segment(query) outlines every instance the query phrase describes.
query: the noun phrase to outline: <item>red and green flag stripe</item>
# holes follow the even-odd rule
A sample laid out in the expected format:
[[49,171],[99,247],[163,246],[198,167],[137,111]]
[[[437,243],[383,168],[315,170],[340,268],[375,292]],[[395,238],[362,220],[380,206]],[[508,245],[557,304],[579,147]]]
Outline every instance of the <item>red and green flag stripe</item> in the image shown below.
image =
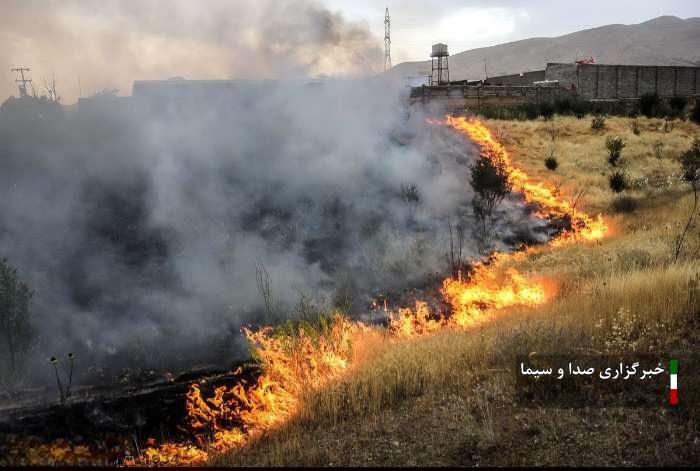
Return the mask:
[[677,385],[678,363],[678,359],[672,359],[669,364],[670,380],[670,405],[678,405],[678,390]]

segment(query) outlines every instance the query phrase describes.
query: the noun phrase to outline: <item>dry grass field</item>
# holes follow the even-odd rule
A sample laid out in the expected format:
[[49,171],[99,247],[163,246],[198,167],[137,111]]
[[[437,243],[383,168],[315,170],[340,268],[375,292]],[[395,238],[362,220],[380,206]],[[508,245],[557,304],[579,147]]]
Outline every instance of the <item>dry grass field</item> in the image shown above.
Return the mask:
[[[590,117],[582,119],[557,117],[550,121],[486,121],[491,131],[508,149],[514,164],[536,179],[555,183],[564,196],[586,190],[578,205],[590,213],[602,212],[613,230],[600,242],[538,247],[510,264],[529,277],[545,279],[555,294],[547,304],[536,308],[513,308],[485,313],[481,321],[464,331],[444,330],[431,335],[405,340],[392,339],[380,332],[370,332],[354,354],[363,356],[342,380],[306,397],[300,414],[280,428],[256,440],[245,449],[212,458],[212,465],[685,465],[700,462],[700,429],[696,416],[673,414],[663,402],[656,408],[592,408],[580,409],[526,408],[513,404],[513,359],[516,354],[578,352],[697,352],[700,330],[700,268],[698,228],[693,228],[688,244],[676,262],[671,246],[692,207],[692,190],[680,178],[679,156],[700,134],[700,126],[676,121],[671,129],[663,120],[639,118],[639,135],[633,133],[629,118],[608,118],[605,130],[592,131]],[[633,209],[621,212],[613,207],[617,197],[608,188],[609,166],[604,142],[607,135],[621,135],[626,143],[619,166],[629,175],[631,188],[625,192]],[[560,164],[555,171],[548,170],[542,161],[552,152]]]

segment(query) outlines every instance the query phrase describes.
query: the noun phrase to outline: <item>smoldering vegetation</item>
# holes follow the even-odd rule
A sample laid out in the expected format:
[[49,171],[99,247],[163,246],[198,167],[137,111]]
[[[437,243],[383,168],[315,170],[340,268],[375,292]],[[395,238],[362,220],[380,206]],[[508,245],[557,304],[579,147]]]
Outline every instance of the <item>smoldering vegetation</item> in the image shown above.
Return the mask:
[[[449,272],[449,224],[466,227],[462,250],[465,260],[478,256],[477,244],[470,237],[472,224],[469,167],[477,153],[460,137],[440,126],[427,125],[423,114],[402,108],[398,90],[385,82],[367,80],[308,84],[280,82],[244,83],[236,90],[214,98],[200,95],[170,99],[97,97],[71,109],[33,98],[7,100],[0,111],[0,251],[35,291],[30,308],[37,341],[30,355],[27,381],[52,381],[46,357],[77,353],[77,383],[105,382],[150,370],[161,371],[208,363],[226,364],[247,354],[238,330],[245,324],[258,325],[339,308],[355,316],[367,311],[376,294],[422,282],[429,274]],[[538,224],[514,197],[502,204],[497,234],[500,240],[516,241]]]

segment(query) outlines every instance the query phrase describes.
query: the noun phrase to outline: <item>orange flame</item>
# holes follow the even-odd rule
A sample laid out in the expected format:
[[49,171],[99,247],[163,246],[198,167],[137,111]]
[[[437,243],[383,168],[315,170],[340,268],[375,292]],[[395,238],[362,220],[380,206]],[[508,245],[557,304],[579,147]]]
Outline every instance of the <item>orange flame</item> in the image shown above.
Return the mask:
[[137,464],[191,465],[205,463],[211,451],[222,452],[241,447],[262,433],[278,426],[296,413],[304,393],[318,389],[334,379],[338,378],[347,370],[351,356],[350,339],[360,327],[340,316],[336,316],[324,334],[314,338],[301,329],[294,335],[276,335],[271,328],[264,328],[258,331],[243,329],[243,333],[253,346],[265,372],[250,386],[243,380],[232,387],[221,386],[215,389],[213,397],[205,399],[198,385],[193,383],[186,397],[186,408],[188,416],[188,424],[197,438],[199,446],[168,443],[146,449]]
[[600,214],[592,217],[574,208],[568,201],[557,196],[557,193],[553,187],[543,182],[533,182],[524,171],[513,166],[505,147],[494,139],[486,126],[478,120],[448,116],[445,123],[466,135],[480,146],[486,155],[494,154],[502,157],[510,173],[510,177],[514,188],[522,193],[525,200],[536,204],[540,207],[539,215],[546,217],[571,218],[571,228],[560,233],[550,244],[557,246],[582,239],[588,241],[600,239],[606,234],[608,227]]
[[[427,308],[418,302],[415,312],[409,309],[400,309],[396,317],[390,322],[390,328],[395,334],[406,337],[432,332],[442,326],[465,327],[473,324],[484,311],[512,306],[536,306],[547,301],[547,293],[544,283],[529,280],[512,268],[503,271],[498,268],[503,262],[519,258],[525,255],[524,251],[510,253],[493,253],[488,261],[475,264],[473,274],[467,280],[449,278],[444,280],[441,293],[453,308],[449,318],[430,319],[427,314]],[[538,204],[540,216],[570,219],[570,228],[561,232],[550,241],[550,245],[556,246],[583,240],[587,241],[601,239],[608,229],[600,214],[593,217],[575,209],[568,201],[560,198],[554,188],[543,182],[533,182],[523,170],[514,167],[504,146],[495,140],[486,126],[478,120],[449,116],[443,121],[429,121],[435,124],[446,124],[464,134],[478,144],[486,157],[501,158],[507,169],[514,189],[522,193],[525,201]]]

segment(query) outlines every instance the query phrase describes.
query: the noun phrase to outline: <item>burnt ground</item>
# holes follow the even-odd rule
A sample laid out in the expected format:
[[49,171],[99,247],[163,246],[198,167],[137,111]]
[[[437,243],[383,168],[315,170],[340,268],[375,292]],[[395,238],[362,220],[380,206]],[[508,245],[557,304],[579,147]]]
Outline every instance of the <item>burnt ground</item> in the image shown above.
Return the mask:
[[[194,437],[184,425],[185,411],[185,394],[191,384],[198,383],[204,392],[222,385],[231,386],[241,379],[249,380],[259,373],[255,365],[240,362],[231,369],[224,370],[216,367],[197,367],[176,374],[147,371],[124,375],[120,384],[84,387],[76,390],[61,404],[57,390],[46,388],[27,391],[0,403],[0,466],[35,464],[95,464],[112,465],[120,463],[126,454],[137,455],[149,438],[156,438],[157,442],[176,441],[195,441]],[[365,314],[357,316],[359,320],[371,324],[388,326],[390,312],[398,306],[413,307],[418,300],[427,302],[431,313],[436,317],[449,314],[450,307],[439,292],[446,274],[436,273],[430,275],[421,283],[399,290],[387,291],[376,296]],[[552,220],[539,230],[547,233],[556,232],[566,226],[566,222]],[[537,241],[517,238],[507,241],[512,247],[531,244]],[[63,457],[56,451],[50,451],[52,446],[72,450]],[[459,269],[467,277],[472,267],[464,262]],[[393,459],[390,452],[378,463],[391,464]],[[238,366],[245,367],[242,374],[231,373]],[[76,450],[83,446],[89,451],[82,456]],[[435,410],[445,410],[445,405],[434,404]],[[420,398],[415,407],[419,407],[426,398]]]
[[[178,376],[169,375],[147,382],[112,388],[87,387],[78,391],[61,403],[56,394],[52,401],[46,402],[45,398],[37,398],[20,406],[3,408],[0,420],[0,466],[35,464],[118,464],[127,451],[132,455],[149,439],[186,441],[193,438],[183,424],[185,416],[185,395],[191,384],[196,383],[206,392],[223,385],[231,386],[243,379],[250,380],[259,373],[254,365],[241,364],[242,370],[238,373],[207,368],[194,369]],[[58,459],[52,462],[51,446],[68,447],[73,450],[84,445],[90,451],[82,457],[73,452],[69,454],[65,461]],[[44,456],[34,456],[37,452]]]

